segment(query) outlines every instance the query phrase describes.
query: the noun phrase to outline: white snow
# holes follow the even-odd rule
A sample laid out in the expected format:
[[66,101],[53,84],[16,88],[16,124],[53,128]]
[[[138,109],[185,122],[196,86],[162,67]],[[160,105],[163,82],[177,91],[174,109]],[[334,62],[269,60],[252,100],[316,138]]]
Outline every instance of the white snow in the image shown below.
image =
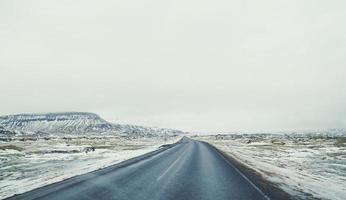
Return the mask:
[[[112,137],[86,138],[61,139],[57,138],[49,140],[45,140],[41,139],[36,141],[22,141],[0,142],[0,199],[31,190],[45,185],[63,180],[70,177],[82,174],[112,165],[120,162],[146,153],[155,150],[164,143],[163,138],[148,138],[134,139],[118,137]],[[93,146],[97,150],[86,153],[84,148]],[[171,137],[168,142],[172,143],[180,139]]]
[[268,180],[276,184],[283,189],[297,198],[306,199],[306,194],[310,194],[317,198],[336,200],[344,200],[346,196],[346,145],[336,145],[336,139],[332,137],[330,138],[310,137],[312,136],[287,137],[287,135],[249,135],[200,136],[195,139],[198,139],[206,141],[214,145],[221,150],[232,156],[249,167],[254,169],[261,174]]

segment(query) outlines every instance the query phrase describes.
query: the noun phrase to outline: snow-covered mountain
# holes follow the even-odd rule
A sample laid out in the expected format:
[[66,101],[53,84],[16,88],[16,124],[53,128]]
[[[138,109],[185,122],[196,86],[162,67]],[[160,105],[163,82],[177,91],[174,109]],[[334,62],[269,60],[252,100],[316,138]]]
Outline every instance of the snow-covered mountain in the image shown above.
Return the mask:
[[36,114],[22,114],[14,115],[0,116],[0,125],[9,130],[13,130],[27,132],[34,132],[61,133],[76,132],[74,133],[90,132],[94,131],[99,132],[105,131],[110,129],[113,126],[95,114],[91,113],[75,112],[69,112],[67,113],[58,113]]
[[4,130],[12,132],[33,133],[66,134],[73,134],[96,133],[125,134],[138,136],[157,135],[161,135],[166,134],[171,135],[184,133],[177,130],[159,128],[155,128],[132,125],[115,124],[106,121],[96,114],[84,112],[65,112],[63,113],[30,114],[23,114],[0,116],[0,125]]

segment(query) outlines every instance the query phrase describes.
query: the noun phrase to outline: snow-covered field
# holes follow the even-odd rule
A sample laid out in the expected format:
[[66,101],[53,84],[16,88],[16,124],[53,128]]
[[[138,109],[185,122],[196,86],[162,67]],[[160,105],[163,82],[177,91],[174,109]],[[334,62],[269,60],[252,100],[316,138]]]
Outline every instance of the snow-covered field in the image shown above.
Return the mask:
[[[52,183],[60,181],[73,176],[82,174],[120,162],[141,155],[159,148],[165,142],[162,137],[142,138],[138,139],[115,136],[103,137],[82,137],[78,138],[74,137],[49,138],[43,139],[22,141],[18,139],[14,141],[6,142],[0,142],[0,199],[4,198]],[[176,142],[179,138],[172,137],[166,143]]]
[[237,160],[254,169],[261,174],[268,180],[274,183],[287,192],[299,199],[312,199],[317,198],[321,199],[342,200],[346,199],[346,135],[337,136],[309,134],[236,134],[233,135],[196,136],[195,139],[203,140],[212,144],[221,150],[237,159]]

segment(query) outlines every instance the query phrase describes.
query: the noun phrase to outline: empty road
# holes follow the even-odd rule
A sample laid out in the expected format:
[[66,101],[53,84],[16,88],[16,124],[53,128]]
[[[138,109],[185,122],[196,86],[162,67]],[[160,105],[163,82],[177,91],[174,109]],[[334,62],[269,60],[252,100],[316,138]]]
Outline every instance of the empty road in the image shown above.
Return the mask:
[[105,199],[128,200],[233,200],[256,200],[267,199],[259,189],[258,189],[249,181],[236,169],[219,153],[213,148],[207,144],[186,138],[184,138],[178,143],[167,149],[162,149],[110,167],[73,178],[28,192],[20,195],[15,196],[8,199],[31,199],[68,200]]

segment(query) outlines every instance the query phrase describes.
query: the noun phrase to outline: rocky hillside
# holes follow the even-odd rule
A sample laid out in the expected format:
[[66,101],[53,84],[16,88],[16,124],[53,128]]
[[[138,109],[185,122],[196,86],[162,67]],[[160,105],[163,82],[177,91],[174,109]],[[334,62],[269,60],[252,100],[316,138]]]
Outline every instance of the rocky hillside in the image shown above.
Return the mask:
[[63,113],[30,114],[23,114],[0,116],[0,125],[4,131],[1,133],[7,135],[14,132],[31,133],[63,134],[80,134],[93,133],[116,134],[126,134],[135,136],[164,135],[164,134],[173,135],[181,134],[183,132],[177,130],[158,128],[154,128],[132,125],[127,125],[110,123],[93,113],[79,112],[67,112]]
[[1,126],[0,127],[0,135],[8,135],[9,136],[17,134],[15,133],[17,132],[7,130],[7,129]]
[[9,130],[12,130],[26,132],[36,132],[59,133],[66,133],[73,132],[77,133],[90,132],[100,132],[109,130],[112,126],[112,125],[95,114],[91,113],[73,112],[68,113],[58,113],[36,114],[22,114],[14,115],[0,116],[0,125]]

